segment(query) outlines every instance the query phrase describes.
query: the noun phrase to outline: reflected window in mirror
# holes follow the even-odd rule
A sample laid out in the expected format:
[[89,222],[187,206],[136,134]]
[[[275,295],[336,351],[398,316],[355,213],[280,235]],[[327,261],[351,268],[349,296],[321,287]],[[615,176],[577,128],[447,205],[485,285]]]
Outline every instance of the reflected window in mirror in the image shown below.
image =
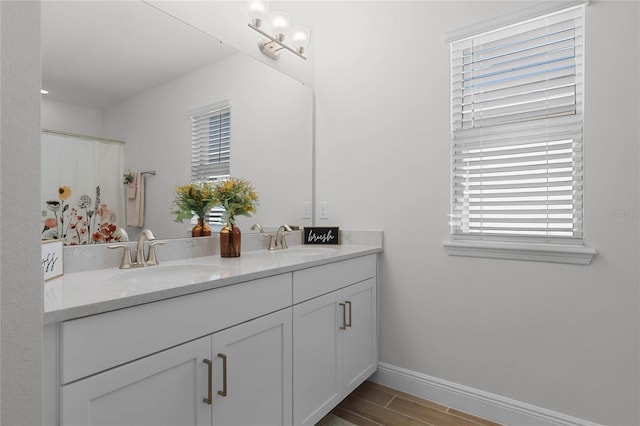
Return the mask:
[[[230,178],[230,165],[231,155],[230,151],[231,117],[231,109],[227,102],[205,108],[191,115],[192,133],[191,182],[214,182]],[[214,231],[219,231],[225,224],[222,219],[224,211],[221,207],[215,206],[205,218]]]

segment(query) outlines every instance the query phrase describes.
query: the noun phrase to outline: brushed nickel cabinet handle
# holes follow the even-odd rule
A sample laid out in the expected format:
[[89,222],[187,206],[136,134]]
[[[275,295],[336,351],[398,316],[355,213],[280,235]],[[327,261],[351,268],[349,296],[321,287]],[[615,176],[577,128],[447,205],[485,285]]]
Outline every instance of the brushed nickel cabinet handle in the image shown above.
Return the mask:
[[349,301],[345,301],[345,304],[348,305],[348,309],[349,315],[348,313],[349,318],[349,322],[345,324],[345,327],[352,327],[352,303]]
[[339,303],[339,307],[340,305],[342,308],[342,321],[343,325],[338,328],[341,330],[346,330],[347,325],[346,322],[346,305],[343,303]]
[[223,389],[218,391],[218,394],[223,397],[227,397],[227,356],[224,354],[220,353],[219,352],[218,357],[222,359],[223,363]]
[[209,405],[212,405],[212,385],[213,365],[212,361],[208,359],[204,359],[203,361],[206,365],[207,363],[208,371],[208,396],[204,398],[203,399],[203,403],[204,402]]

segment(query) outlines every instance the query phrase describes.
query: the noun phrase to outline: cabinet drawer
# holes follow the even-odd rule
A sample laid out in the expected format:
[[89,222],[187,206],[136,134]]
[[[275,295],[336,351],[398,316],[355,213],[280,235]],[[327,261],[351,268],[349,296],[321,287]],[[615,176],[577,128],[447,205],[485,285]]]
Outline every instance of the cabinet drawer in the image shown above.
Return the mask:
[[270,277],[115,311],[64,322],[61,325],[60,357],[61,361],[61,382],[64,384],[182,343],[290,306],[292,298],[292,274],[284,274]]
[[293,303],[295,304],[344,287],[376,276],[376,255],[370,255],[357,258],[293,272]]

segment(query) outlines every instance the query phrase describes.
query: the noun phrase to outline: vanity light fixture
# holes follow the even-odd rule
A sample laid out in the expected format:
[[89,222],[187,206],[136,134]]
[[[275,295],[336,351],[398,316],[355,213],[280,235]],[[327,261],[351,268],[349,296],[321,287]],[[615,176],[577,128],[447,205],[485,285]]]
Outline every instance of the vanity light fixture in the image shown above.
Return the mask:
[[50,93],[47,90],[43,89],[40,90],[41,94],[42,95],[46,95]]
[[[273,12],[269,14],[269,5],[267,0],[255,0],[249,2],[249,14],[250,22],[248,26],[263,36],[259,38],[258,43],[260,49],[263,54],[275,60],[279,59],[280,51],[284,49],[289,51],[299,57],[306,60],[304,53],[308,46],[310,35],[310,30],[303,26],[297,26],[290,29],[290,16],[287,12],[279,11]],[[262,29],[265,22],[269,25],[273,34],[268,33]],[[286,44],[285,39],[291,40],[293,47]]]

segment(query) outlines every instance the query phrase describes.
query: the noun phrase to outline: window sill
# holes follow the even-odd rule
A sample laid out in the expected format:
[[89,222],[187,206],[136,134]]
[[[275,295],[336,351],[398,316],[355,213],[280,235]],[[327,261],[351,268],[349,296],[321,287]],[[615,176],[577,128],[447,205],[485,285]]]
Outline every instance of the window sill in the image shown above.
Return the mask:
[[555,244],[533,243],[515,243],[484,241],[449,241],[444,243],[445,249],[450,256],[459,256],[517,260],[546,262],[572,264],[583,265],[588,265],[596,254],[596,250],[587,246],[561,245]]

